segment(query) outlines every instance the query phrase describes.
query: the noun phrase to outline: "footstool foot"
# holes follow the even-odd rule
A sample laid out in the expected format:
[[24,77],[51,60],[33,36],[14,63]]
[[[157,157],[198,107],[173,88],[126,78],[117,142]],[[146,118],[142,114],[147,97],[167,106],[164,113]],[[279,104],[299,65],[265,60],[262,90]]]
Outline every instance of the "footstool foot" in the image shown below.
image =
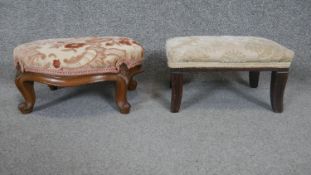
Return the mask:
[[33,81],[25,80],[23,76],[21,75],[16,78],[15,82],[18,89],[22,95],[25,101],[21,103],[18,105],[18,109],[24,114],[30,113],[33,111],[34,103],[35,105],[35,100],[34,83]]
[[183,74],[179,73],[171,73],[171,86],[172,90],[171,99],[171,112],[175,113],[179,112],[180,107],[182,98],[183,84]]
[[123,103],[125,104],[118,105],[120,109],[120,113],[124,114],[128,114],[130,111],[130,107],[131,107],[129,103]]
[[249,74],[249,79],[250,87],[253,88],[257,88],[258,86],[260,72],[256,71],[250,71]]
[[271,105],[274,112],[279,113],[283,112],[283,98],[286,84],[288,77],[288,72],[282,72],[272,71],[271,77],[270,94]]
[[123,76],[122,78],[121,75],[116,81],[116,103],[119,108],[120,112],[124,114],[128,114],[130,110],[130,105],[127,100],[127,88],[126,81]]

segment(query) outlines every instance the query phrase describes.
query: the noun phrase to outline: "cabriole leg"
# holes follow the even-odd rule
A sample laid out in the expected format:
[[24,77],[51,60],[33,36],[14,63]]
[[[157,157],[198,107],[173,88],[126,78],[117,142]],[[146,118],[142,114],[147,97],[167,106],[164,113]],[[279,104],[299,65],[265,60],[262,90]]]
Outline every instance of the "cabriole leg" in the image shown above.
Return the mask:
[[125,80],[121,77],[119,77],[116,82],[116,101],[117,105],[119,108],[121,113],[126,114],[128,114],[130,110],[130,105],[127,100],[127,89],[128,87]]
[[30,113],[34,110],[33,109],[35,102],[36,99],[34,89],[34,83],[33,81],[25,80],[23,78],[23,74],[22,74],[16,78],[15,82],[18,89],[24,98],[25,101],[21,103],[20,103],[18,107],[21,112],[21,113],[25,114]]

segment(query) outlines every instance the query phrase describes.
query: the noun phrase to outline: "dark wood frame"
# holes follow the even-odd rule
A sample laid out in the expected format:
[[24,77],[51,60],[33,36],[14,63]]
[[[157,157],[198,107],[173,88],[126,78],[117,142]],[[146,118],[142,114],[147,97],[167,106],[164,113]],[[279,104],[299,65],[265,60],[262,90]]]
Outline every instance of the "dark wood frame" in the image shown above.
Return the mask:
[[171,102],[171,112],[176,113],[179,111],[181,104],[183,89],[183,74],[189,72],[199,72],[203,71],[207,72],[214,71],[249,71],[249,77],[250,87],[255,88],[258,86],[260,71],[272,71],[271,77],[270,94],[270,99],[273,112],[279,113],[283,112],[283,99],[286,83],[288,78],[288,74],[289,68],[171,68],[170,70],[171,80],[170,85],[172,89]]
[[36,99],[34,88],[34,82],[38,82],[40,83],[47,84],[51,90],[55,90],[62,87],[71,87],[100,82],[105,81],[114,81],[116,84],[116,103],[121,113],[125,114],[129,113],[130,109],[130,105],[127,100],[127,90],[136,90],[137,82],[132,78],[137,74],[143,72],[141,65],[128,69],[126,64],[121,64],[119,73],[106,73],[89,75],[73,76],[59,76],[43,74],[39,73],[27,72],[21,72],[19,66],[17,66],[17,72],[15,82],[17,87],[21,93],[25,100],[25,101],[19,104],[18,108],[23,114],[30,113],[33,111],[34,106]]

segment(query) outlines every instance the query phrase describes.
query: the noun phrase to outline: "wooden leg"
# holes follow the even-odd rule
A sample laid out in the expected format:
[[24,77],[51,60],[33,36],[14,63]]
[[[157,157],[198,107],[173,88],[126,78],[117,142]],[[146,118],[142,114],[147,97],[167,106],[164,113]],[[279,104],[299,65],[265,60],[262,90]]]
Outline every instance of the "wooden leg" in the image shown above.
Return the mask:
[[130,77],[128,85],[128,90],[130,90],[131,91],[136,89],[137,85],[137,81],[132,78],[134,77]]
[[176,113],[179,111],[181,103],[182,98],[183,80],[183,75],[180,73],[171,73],[171,84],[172,88],[171,101],[171,112]]
[[250,87],[255,88],[259,87],[258,86],[260,72],[256,71],[250,71],[249,74],[249,79]]
[[125,78],[119,77],[116,82],[116,101],[117,105],[119,108],[121,113],[126,114],[128,114],[130,110],[130,105],[127,100],[127,89],[128,87],[126,83],[126,80],[123,79]]
[[51,89],[50,90],[54,91],[58,89],[58,87],[57,86],[49,85],[47,86]]
[[284,92],[286,84],[288,77],[288,72],[282,72],[272,71],[271,77],[270,94],[271,105],[274,112],[279,113],[283,112],[283,100]]
[[129,81],[128,80],[128,85],[127,89],[131,91],[136,89],[137,87],[137,82],[138,81],[134,80],[134,76],[138,74],[139,73],[143,72],[143,70],[141,66],[140,66],[135,69],[128,70],[125,65],[124,67],[123,65],[123,67],[120,68],[123,69],[125,72],[124,73]]
[[25,80],[24,81],[23,76],[22,74],[16,78],[15,82],[18,89],[21,93],[24,98],[25,101],[21,103],[20,103],[18,107],[21,112],[21,113],[25,114],[30,113],[34,110],[33,109],[35,102],[36,99],[34,89],[34,83],[33,81]]

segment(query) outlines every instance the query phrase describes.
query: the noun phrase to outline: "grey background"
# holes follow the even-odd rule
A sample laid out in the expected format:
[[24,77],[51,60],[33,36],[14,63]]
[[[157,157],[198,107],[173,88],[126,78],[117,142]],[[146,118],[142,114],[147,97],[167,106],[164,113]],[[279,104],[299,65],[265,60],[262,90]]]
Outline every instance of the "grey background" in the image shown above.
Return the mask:
[[[310,60],[311,40],[311,0],[260,0],[254,1],[232,0],[191,0],[187,1],[151,0],[84,0],[53,0],[49,1],[29,0],[0,0],[0,156],[0,174],[249,174],[311,174],[311,128],[310,110],[311,102]],[[35,111],[31,115],[23,116],[17,111],[16,106],[22,99],[14,84],[14,68],[12,62],[12,49],[19,44],[33,40],[49,38],[87,36],[89,35],[119,35],[131,37],[139,41],[146,48],[145,73],[138,76],[139,86],[136,92],[129,92],[129,100],[132,105],[132,112],[126,116],[117,113],[113,99],[114,84],[107,83],[64,89],[54,92],[49,91],[45,86],[36,84],[37,99]],[[295,51],[296,55],[291,70],[285,97],[285,111],[281,115],[271,112],[269,104],[269,73],[262,73],[259,89],[250,89],[247,85],[247,73],[202,73],[186,76],[185,93],[181,112],[177,114],[169,113],[170,90],[167,86],[168,72],[165,60],[165,40],[170,37],[186,35],[251,35],[265,37],[276,41]]]

